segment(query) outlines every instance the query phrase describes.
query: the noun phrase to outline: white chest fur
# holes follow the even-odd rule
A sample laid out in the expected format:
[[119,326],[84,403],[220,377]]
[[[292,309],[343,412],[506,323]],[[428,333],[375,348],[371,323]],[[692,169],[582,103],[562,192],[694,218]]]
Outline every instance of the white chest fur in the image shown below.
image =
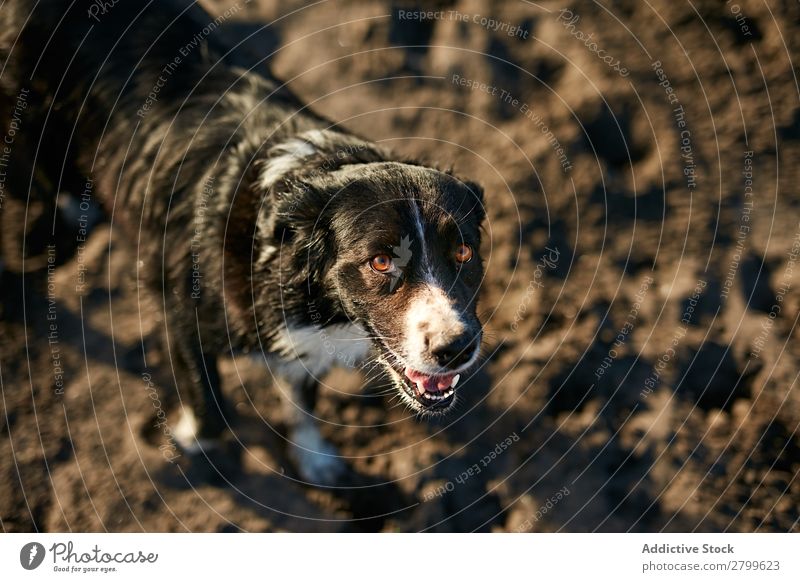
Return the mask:
[[367,355],[371,344],[366,331],[357,325],[347,324],[322,328],[313,326],[283,328],[272,346],[273,351],[278,353],[282,361],[277,366],[292,375],[301,374],[319,377],[335,366],[355,368],[361,364]]

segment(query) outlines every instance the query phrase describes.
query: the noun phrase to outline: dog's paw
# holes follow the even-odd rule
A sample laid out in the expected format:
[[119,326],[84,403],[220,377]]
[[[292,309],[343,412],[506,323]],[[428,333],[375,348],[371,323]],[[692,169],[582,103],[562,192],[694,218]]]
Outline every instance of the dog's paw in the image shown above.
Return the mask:
[[199,455],[206,453],[213,452],[224,447],[224,443],[221,437],[209,438],[204,438],[199,436],[199,426],[195,416],[190,409],[183,409],[179,421],[172,429],[172,435],[179,448],[187,455]]
[[239,475],[241,467],[241,451],[235,442],[222,437],[216,438],[201,438],[197,436],[198,426],[194,416],[189,409],[184,409],[179,421],[172,430],[172,435],[179,450],[174,459],[169,459],[172,465],[176,459],[182,470],[182,477],[194,484],[205,483],[221,486],[228,484]]
[[337,449],[323,438],[315,426],[311,425],[306,425],[293,430],[290,435],[289,455],[301,479],[310,484],[328,486],[336,485],[347,472],[347,465],[339,455]]

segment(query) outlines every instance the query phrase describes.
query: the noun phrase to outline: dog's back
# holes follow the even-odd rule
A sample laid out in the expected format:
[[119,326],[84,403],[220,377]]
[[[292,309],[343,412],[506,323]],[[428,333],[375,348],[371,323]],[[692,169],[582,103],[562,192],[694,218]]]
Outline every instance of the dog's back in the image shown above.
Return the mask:
[[[155,237],[164,232],[168,215],[177,241],[191,235],[192,201],[201,198],[203,185],[213,181],[216,195],[234,194],[235,185],[221,183],[240,180],[246,164],[266,143],[311,127],[320,119],[307,112],[297,116],[300,107],[294,97],[266,72],[242,74],[233,51],[217,39],[219,30],[235,13],[212,17],[193,2],[170,0],[146,3],[55,0],[8,0],[0,11],[0,57],[3,63],[1,105],[8,109],[22,91],[28,96],[23,130],[14,149],[14,158],[23,162],[8,180],[12,197],[25,201],[29,222],[24,229],[29,239],[27,249],[29,259],[48,238],[46,229],[32,223],[30,210],[38,205],[43,209],[33,215],[54,214],[56,193],[64,191],[82,192],[90,175],[92,197],[115,215],[123,229],[132,224],[134,236],[142,227]],[[21,255],[19,242],[12,240],[6,253],[10,256]],[[10,222],[19,222],[12,200],[5,213]],[[185,262],[185,256],[165,257],[163,263]],[[269,107],[259,107],[259,100],[269,101]],[[165,249],[184,247],[167,243]]]
[[[72,152],[80,152],[82,169],[112,175],[121,168],[121,157],[137,162],[141,167],[126,167],[129,176],[141,175],[143,170],[152,168],[155,151],[128,151],[126,156],[117,155],[120,148],[141,146],[144,141],[131,139],[134,131],[155,137],[169,131],[183,139],[188,126],[200,127],[203,119],[192,115],[198,111],[209,113],[220,96],[233,88],[238,79],[228,65],[225,48],[214,40],[221,20],[212,18],[193,3],[168,1],[146,3],[51,0],[11,0],[0,10],[3,26],[0,48],[4,62],[3,85],[7,100],[24,88],[32,91],[31,101],[37,110],[32,116],[60,128],[47,134],[46,144],[51,151],[47,159],[70,160]],[[240,119],[216,115],[213,120],[217,127],[227,121],[232,136]],[[274,90],[267,79],[262,77],[265,88]],[[141,191],[141,183],[131,190]],[[171,150],[160,143],[163,152]],[[150,143],[162,142],[153,138]]]

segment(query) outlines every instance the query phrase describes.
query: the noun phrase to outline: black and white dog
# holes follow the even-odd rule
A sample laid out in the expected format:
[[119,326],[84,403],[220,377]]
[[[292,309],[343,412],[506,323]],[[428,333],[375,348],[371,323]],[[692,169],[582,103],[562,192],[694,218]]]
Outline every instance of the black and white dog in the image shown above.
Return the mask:
[[[207,451],[229,426],[231,416],[221,392],[216,358],[240,350],[264,354],[286,401],[291,455],[302,478],[317,483],[334,483],[343,464],[317,430],[312,414],[318,377],[338,362],[377,357],[407,404],[420,414],[441,414],[454,406],[458,382],[476,363],[482,333],[475,307],[483,272],[479,250],[483,205],[480,187],[418,163],[394,160],[376,145],[338,129],[303,106],[271,76],[242,68],[214,32],[221,23],[189,1],[7,0],[0,8],[0,81],[6,110],[23,90],[28,104],[12,155],[8,183],[12,196],[42,205],[45,220],[54,221],[57,191],[76,191],[97,199],[136,249],[137,273],[160,298],[169,339],[169,355],[179,395],[186,400],[175,432],[186,451]],[[12,243],[3,252],[17,252]]]

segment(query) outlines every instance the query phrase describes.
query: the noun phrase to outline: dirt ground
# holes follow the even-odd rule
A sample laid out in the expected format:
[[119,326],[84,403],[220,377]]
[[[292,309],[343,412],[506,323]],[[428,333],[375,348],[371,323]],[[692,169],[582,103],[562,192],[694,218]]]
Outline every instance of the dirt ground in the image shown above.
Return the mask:
[[[438,3],[439,18],[421,20],[406,16],[410,6],[380,2],[324,2],[307,8],[296,2],[250,2],[235,14],[222,33],[244,40],[241,50],[267,62],[315,110],[401,153],[454,168],[485,186],[488,212],[485,248],[487,271],[481,307],[487,331],[484,364],[464,387],[458,413],[438,423],[422,421],[367,387],[360,372],[338,370],[327,376],[319,410],[324,434],[340,448],[355,472],[351,487],[327,490],[300,485],[286,460],[282,419],[265,370],[246,358],[223,362],[225,390],[242,418],[235,434],[245,449],[243,470],[227,481],[196,483],[183,458],[166,462],[158,419],[177,415],[161,344],[159,307],[139,291],[130,269],[136,258],[107,221],[95,227],[80,256],[49,273],[49,293],[19,292],[13,274],[4,271],[0,325],[0,524],[4,531],[785,531],[800,529],[800,326],[800,196],[800,111],[797,58],[800,39],[800,5],[794,2],[589,2],[556,3],[451,1]],[[236,0],[206,4],[217,15]]]

